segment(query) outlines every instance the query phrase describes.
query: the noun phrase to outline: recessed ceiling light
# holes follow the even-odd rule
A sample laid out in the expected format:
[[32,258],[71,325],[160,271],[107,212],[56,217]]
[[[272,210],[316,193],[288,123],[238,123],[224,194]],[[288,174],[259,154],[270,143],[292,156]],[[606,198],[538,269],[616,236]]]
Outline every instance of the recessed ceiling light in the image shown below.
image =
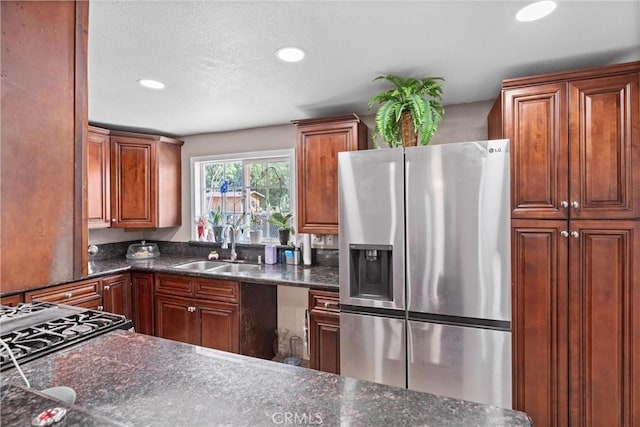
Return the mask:
[[530,4],[519,10],[516,16],[516,20],[523,22],[528,22],[538,20],[547,16],[553,12],[556,8],[556,2],[549,0],[543,0],[545,1],[540,1]]
[[276,56],[281,60],[287,62],[296,62],[300,61],[305,57],[305,53],[302,49],[294,47],[282,47],[276,51]]
[[138,83],[143,86],[147,88],[154,89],[161,89],[165,88],[165,84],[159,81],[148,79],[138,79]]

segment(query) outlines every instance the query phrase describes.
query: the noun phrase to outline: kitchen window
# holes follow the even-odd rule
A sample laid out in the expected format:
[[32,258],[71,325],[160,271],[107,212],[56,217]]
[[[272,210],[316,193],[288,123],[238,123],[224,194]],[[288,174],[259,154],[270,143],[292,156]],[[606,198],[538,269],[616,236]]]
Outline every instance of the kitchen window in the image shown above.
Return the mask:
[[267,221],[272,213],[278,211],[285,215],[291,212],[295,213],[294,150],[274,150],[269,151],[197,157],[191,159],[192,184],[192,217],[191,235],[193,240],[221,242],[221,227],[227,224],[237,225],[239,229],[238,242],[250,243],[250,231],[261,230],[261,242],[278,242],[278,228]]

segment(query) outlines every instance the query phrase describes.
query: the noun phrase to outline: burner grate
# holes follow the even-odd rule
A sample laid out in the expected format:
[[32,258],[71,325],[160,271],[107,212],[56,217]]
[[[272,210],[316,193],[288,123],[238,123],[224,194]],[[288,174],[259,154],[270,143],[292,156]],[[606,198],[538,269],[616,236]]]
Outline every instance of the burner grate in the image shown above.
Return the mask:
[[[47,303],[35,303],[33,304],[22,304],[16,307],[0,306],[0,325],[1,339],[6,343],[18,362],[29,360],[33,359],[76,343],[118,328],[130,329],[130,322],[123,316],[97,311]],[[0,349],[0,362],[3,369],[10,367],[12,363],[7,349],[3,345]]]

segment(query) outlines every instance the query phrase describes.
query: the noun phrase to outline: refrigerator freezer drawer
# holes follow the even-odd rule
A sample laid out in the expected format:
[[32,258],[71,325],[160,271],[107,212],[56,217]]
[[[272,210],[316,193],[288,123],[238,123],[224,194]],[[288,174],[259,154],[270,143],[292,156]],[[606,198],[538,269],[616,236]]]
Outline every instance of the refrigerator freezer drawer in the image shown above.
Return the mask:
[[340,313],[340,344],[341,374],[347,376],[393,386],[406,387],[406,358],[405,335],[405,321],[401,318],[389,318],[365,314]]
[[408,388],[421,391],[508,408],[512,407],[511,386],[511,332],[471,327],[464,327],[414,321],[409,320],[408,325]]

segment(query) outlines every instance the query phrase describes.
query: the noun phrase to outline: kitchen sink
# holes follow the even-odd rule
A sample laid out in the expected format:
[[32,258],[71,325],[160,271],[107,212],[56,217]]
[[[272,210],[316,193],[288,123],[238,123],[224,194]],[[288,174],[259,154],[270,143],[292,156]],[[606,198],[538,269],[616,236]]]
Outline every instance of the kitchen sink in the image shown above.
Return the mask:
[[250,264],[229,263],[213,268],[207,271],[218,273],[226,273],[224,272],[233,273],[246,272],[257,271],[260,269],[260,265]]
[[220,262],[208,261],[195,261],[173,266],[177,269],[182,269],[194,271],[207,271],[217,267],[226,267],[226,264]]

